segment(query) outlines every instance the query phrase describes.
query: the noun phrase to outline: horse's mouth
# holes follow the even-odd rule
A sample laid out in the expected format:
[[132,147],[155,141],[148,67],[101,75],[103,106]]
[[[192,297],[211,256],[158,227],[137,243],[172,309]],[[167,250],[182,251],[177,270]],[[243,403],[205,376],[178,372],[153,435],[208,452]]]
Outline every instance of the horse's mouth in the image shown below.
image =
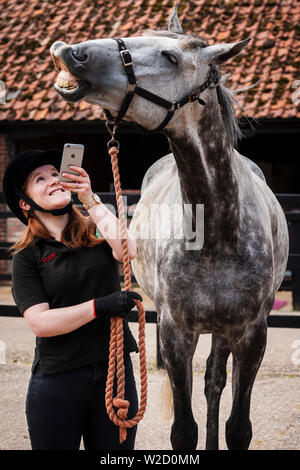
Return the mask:
[[59,73],[56,79],[54,86],[55,90],[67,101],[74,102],[78,101],[84,97],[87,90],[91,88],[91,85],[86,81],[71,73],[69,69],[61,58],[51,53],[52,60],[56,69]]

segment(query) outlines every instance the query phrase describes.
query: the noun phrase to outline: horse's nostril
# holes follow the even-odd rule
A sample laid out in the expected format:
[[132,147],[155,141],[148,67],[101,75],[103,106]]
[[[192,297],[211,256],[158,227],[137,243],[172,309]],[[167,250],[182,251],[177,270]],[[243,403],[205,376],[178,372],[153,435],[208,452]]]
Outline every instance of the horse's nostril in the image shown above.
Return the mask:
[[87,54],[79,50],[79,47],[74,47],[72,53],[73,57],[77,60],[82,62],[86,60],[87,58]]

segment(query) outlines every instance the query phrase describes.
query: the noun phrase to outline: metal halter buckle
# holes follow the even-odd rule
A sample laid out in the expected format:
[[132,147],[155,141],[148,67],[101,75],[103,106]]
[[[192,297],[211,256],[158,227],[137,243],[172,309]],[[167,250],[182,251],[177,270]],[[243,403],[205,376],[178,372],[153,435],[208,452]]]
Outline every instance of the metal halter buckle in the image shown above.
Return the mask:
[[[120,55],[124,66],[125,67],[129,66],[133,64],[132,58],[130,52],[126,49],[120,51]],[[127,61],[126,62],[126,57],[129,60]]]
[[194,93],[196,92],[192,93],[189,96],[189,101],[190,103],[196,101],[198,99],[199,93],[199,92]]
[[175,112],[175,110],[180,108],[181,106],[180,102],[173,102],[170,108],[168,108],[168,111],[171,112]]
[[135,82],[134,84],[128,83],[127,86],[127,94],[132,93],[134,93],[137,86],[137,85]]

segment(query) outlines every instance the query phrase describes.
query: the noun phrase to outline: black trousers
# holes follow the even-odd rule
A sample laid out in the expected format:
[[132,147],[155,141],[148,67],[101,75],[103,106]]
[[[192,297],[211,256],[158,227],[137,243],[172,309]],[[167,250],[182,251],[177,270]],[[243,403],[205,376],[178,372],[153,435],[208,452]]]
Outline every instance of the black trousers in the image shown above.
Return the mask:
[[[107,372],[107,363],[97,363],[97,364],[51,375],[42,375],[39,364],[31,375],[26,400],[26,414],[32,449],[37,450],[79,450],[82,437],[85,450],[130,450],[134,448],[136,432],[136,426],[127,429],[127,438],[121,445],[119,441],[119,428],[108,417],[105,405],[105,392]],[[137,392],[130,356],[124,357],[126,384],[125,385],[125,398],[130,401],[130,407],[128,413],[128,420],[135,416],[138,408]]]

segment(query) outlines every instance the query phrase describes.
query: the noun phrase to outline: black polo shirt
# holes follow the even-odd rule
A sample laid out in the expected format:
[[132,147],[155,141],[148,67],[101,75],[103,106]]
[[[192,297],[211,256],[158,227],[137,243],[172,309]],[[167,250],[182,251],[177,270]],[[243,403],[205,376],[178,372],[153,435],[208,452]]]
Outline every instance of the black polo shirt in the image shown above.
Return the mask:
[[[64,244],[56,240],[36,238],[34,243],[13,256],[12,269],[13,286],[12,291],[15,302],[21,313],[30,307],[39,303],[48,302],[50,309],[61,308],[74,305],[121,290],[119,276],[118,263],[113,256],[111,247],[105,240],[100,244],[93,247],[84,247],[76,249],[69,248]],[[108,318],[102,317],[94,320],[71,332],[56,336],[44,338],[36,337],[36,343],[35,354],[32,371],[39,361],[43,374],[47,375],[107,360],[109,355],[110,322]],[[124,354],[138,350],[136,342],[129,329],[127,320],[124,320]]]

